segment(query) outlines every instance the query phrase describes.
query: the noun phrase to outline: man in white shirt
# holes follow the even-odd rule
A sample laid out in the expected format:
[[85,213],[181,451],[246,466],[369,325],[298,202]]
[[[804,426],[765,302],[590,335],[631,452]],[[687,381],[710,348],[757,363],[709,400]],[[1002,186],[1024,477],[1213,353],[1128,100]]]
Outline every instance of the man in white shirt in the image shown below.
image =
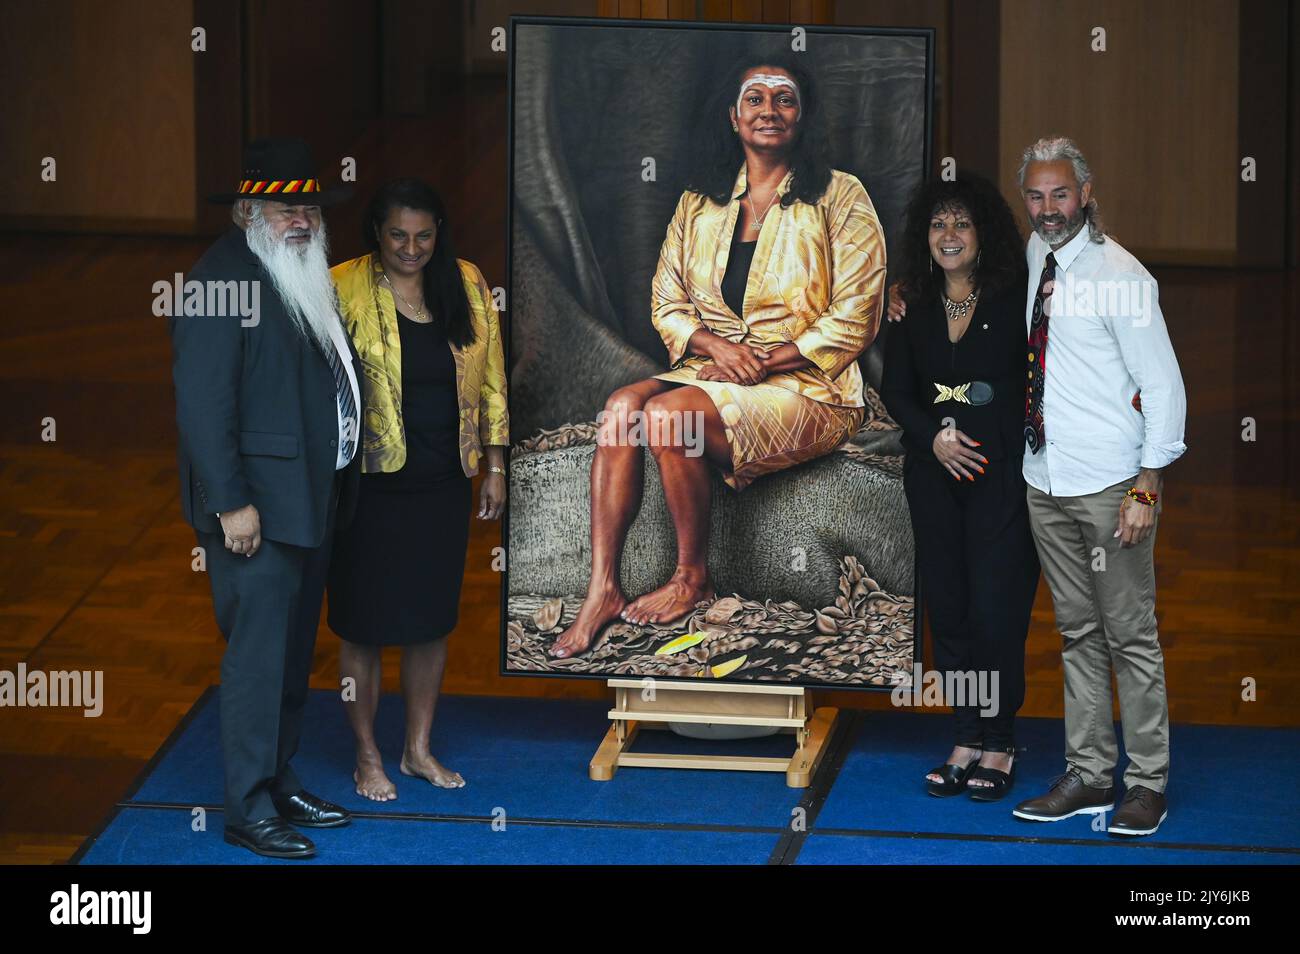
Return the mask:
[[1158,301],[1156,282],[1139,262],[1101,229],[1088,163],[1070,139],[1041,139],[1025,151],[1018,178],[1033,231],[1026,250],[1029,270],[1025,476],[1031,522],[1042,567],[1052,593],[1063,646],[1067,770],[1045,795],[1021,803],[1013,813],[1026,820],[1051,821],[1114,809],[1113,773],[1118,757],[1111,705],[1111,671],[1117,682],[1126,753],[1125,795],[1107,830],[1114,835],[1154,834],[1165,817],[1169,756],[1168,714],[1163,659],[1156,628],[1153,551],[1164,469],[1184,453],[1185,390]]

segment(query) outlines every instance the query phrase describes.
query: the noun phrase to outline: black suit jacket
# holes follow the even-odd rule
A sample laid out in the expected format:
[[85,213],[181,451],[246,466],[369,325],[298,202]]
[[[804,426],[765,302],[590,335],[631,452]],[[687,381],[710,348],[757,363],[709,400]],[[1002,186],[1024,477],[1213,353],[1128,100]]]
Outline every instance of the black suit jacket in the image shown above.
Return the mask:
[[[966,333],[955,345],[948,338],[948,319],[937,294],[909,309],[905,319],[889,328],[880,395],[887,409],[903,430],[902,441],[907,452],[934,462],[933,440],[949,419],[955,427],[982,444],[978,451],[990,460],[1022,456],[1026,375],[1025,281],[1021,277],[1000,293],[981,298]],[[950,387],[977,380],[993,385],[994,399],[986,405],[972,405],[950,400],[936,404],[936,382]]]
[[[262,537],[306,548],[323,544],[337,456],[338,431],[335,384],[324,354],[295,328],[259,259],[248,247],[243,231],[233,227],[198,260],[185,282],[260,282],[258,323],[244,328],[239,315],[221,316],[205,312],[222,310],[204,294],[203,315],[173,315],[168,321],[172,344],[181,500],[185,518],[198,531],[221,533],[217,515],[252,503],[259,511]],[[338,506],[337,524],[346,526],[355,510],[361,458],[359,447],[345,471]],[[349,355],[359,385],[362,380],[361,363],[349,339]]]

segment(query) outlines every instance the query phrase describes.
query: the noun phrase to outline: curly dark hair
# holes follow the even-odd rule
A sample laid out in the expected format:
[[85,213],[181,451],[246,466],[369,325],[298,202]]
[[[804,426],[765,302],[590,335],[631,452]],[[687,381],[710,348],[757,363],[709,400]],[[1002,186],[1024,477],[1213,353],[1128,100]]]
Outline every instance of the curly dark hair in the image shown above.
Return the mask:
[[900,252],[901,266],[898,278],[903,295],[909,305],[932,298],[942,290],[942,271],[933,267],[928,237],[930,222],[938,212],[961,208],[969,215],[979,242],[980,258],[973,276],[975,287],[983,295],[993,294],[1025,281],[1026,267],[1024,245],[1014,214],[996,186],[979,175],[965,173],[948,182],[938,177],[921,184],[910,199],[906,209]]
[[813,205],[820,200],[830,182],[829,139],[817,81],[807,66],[791,53],[779,51],[769,54],[751,52],[735,62],[700,114],[691,142],[695,152],[695,160],[688,174],[686,190],[708,197],[719,206],[730,201],[738,170],[745,157],[739,138],[732,130],[728,109],[735,103],[743,75],[748,70],[761,65],[775,66],[789,72],[799,86],[800,116],[791,148],[792,181],[790,190],[782,199],[782,206],[787,207],[797,200]]

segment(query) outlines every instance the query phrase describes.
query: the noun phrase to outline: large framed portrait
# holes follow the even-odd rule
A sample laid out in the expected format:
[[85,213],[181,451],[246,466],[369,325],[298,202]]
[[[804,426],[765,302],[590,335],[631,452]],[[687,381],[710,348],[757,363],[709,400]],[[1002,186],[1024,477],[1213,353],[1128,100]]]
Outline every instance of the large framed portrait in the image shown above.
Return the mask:
[[913,539],[903,488],[900,434],[877,395],[889,255],[907,199],[930,165],[934,42],[933,31],[512,17],[510,29],[508,349],[512,438],[502,597],[503,674],[719,680],[883,689],[910,682],[919,644]]

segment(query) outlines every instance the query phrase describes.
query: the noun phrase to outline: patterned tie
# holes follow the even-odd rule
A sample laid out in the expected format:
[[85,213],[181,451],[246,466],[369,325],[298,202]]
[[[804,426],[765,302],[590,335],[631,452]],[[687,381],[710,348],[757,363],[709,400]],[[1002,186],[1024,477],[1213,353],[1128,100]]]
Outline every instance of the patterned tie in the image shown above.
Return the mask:
[[1041,276],[1032,312],[1028,340],[1028,377],[1024,431],[1031,453],[1037,453],[1045,444],[1043,415],[1042,411],[1045,375],[1045,353],[1047,345],[1049,316],[1044,305],[1051,294],[1050,286],[1054,281],[1056,262],[1053,254],[1049,251]]
[[331,345],[326,354],[326,359],[335,381],[337,402],[344,424],[344,433],[342,443],[343,457],[345,461],[351,461],[357,428],[355,404],[350,383],[339,356],[336,346]]

